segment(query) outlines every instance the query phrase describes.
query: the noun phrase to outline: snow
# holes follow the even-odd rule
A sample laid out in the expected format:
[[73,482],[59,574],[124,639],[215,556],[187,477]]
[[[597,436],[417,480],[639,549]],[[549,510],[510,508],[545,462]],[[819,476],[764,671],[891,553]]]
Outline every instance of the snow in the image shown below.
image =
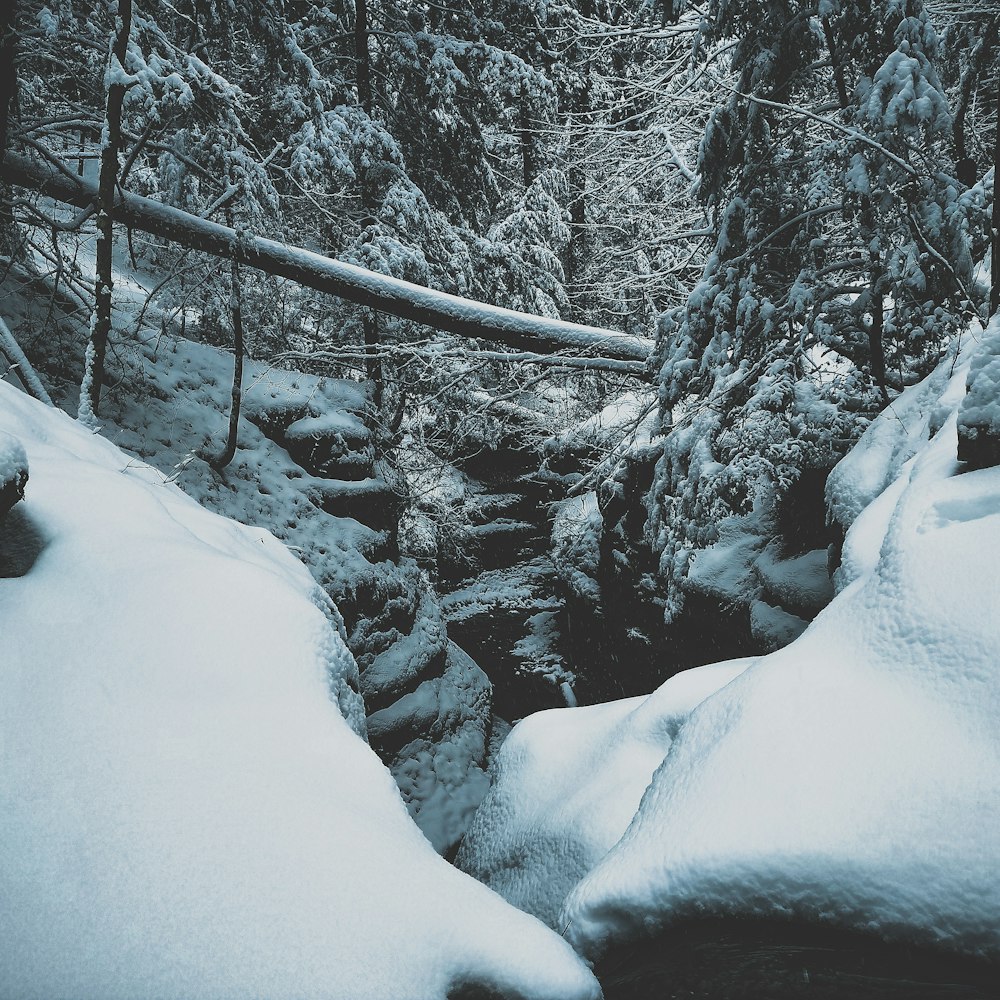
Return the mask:
[[858,443],[832,471],[827,481],[826,494],[830,515],[845,529],[898,477],[903,466],[926,441],[934,419],[939,425],[944,413],[964,395],[969,352],[978,344],[981,331],[974,328],[967,339],[962,358],[952,357],[949,362],[938,366],[928,378],[906,389],[865,431]]
[[752,660],[738,660],[684,671],[670,679],[652,695],[578,708],[556,709],[536,713],[516,725],[504,743],[492,771],[493,783],[467,834],[456,861],[459,867],[480,879],[512,903],[557,928],[560,909],[567,894],[623,835],[655,770],[662,761],[685,718],[695,706],[742,672]]
[[1000,334],[994,334],[976,354],[971,363],[968,375],[968,390],[961,407],[959,418],[962,434],[972,438],[984,434],[994,437],[1000,435]]
[[17,438],[4,432],[0,432],[0,487],[6,486],[14,481],[26,479],[28,474],[27,458],[22,444]]
[[724,604],[748,603],[760,588],[754,570],[768,539],[767,527],[757,509],[751,515],[732,516],[721,519],[717,525],[719,539],[714,544],[695,553],[691,561],[686,582],[688,589],[707,595]]
[[964,387],[965,372],[949,357],[926,383],[898,402],[913,419],[902,425],[899,405],[881,415],[832,479],[842,518],[888,482],[871,519],[862,514],[848,534],[845,551],[864,548],[848,583],[796,642],[761,659],[691,714],[656,772],[626,833],[571,893],[559,918],[572,944],[592,961],[624,941],[655,932],[692,915],[773,917],[828,925],[994,959],[1000,956],[1000,706],[1000,630],[996,629],[997,561],[1000,556],[1000,467],[958,475],[955,380]]
[[292,423],[284,432],[287,440],[299,440],[337,435],[358,440],[367,440],[370,435],[360,418],[352,413],[339,410],[334,410],[319,416],[302,418]]
[[774,651],[789,643],[801,635],[809,622],[779,606],[774,605],[760,599],[750,602],[749,615],[751,634],[765,651]]
[[44,546],[27,576],[0,581],[0,927],[0,995],[14,997],[342,997],[346,1000],[441,997],[464,984],[520,998],[597,998],[600,990],[590,973],[559,938],[442,861],[412,823],[387,771],[357,733],[363,723],[355,669],[328,601],[306,571],[271,534],[208,513],[147,466],[6,384],[0,384],[0,420],[25,446],[32,474],[23,510]]
[[[243,401],[236,458],[223,470],[214,469],[206,457],[218,454],[228,432],[233,363],[231,354],[166,333],[175,319],[146,298],[166,277],[155,264],[134,268],[125,246],[115,247],[116,349],[109,356],[111,378],[101,406],[101,433],[146,461],[210,510],[272,532],[295,552],[349,620],[351,648],[362,667],[403,632],[418,632],[394,661],[401,666],[424,659],[424,672],[446,671],[444,635],[438,658],[419,645],[431,618],[441,618],[435,601],[417,599],[429,586],[407,560],[393,560],[388,525],[399,502],[378,466],[363,419],[371,405],[365,385],[351,380],[307,375],[249,359],[244,364]],[[424,768],[416,772],[404,746],[390,764],[413,815],[442,855],[452,848],[466,831],[457,821],[470,818],[476,803],[469,798],[484,791],[486,759],[460,753],[475,750],[490,722],[489,704],[469,693],[477,689],[479,670],[470,660],[469,675],[451,668],[437,690],[440,703],[434,730],[443,755],[438,763],[434,744],[414,732],[408,746]],[[47,322],[45,308],[17,291],[4,300],[5,315],[39,356],[55,350],[37,331]],[[61,406],[76,413],[80,384],[72,378],[53,389]],[[393,617],[386,636],[388,595],[408,591],[402,618]],[[94,271],[93,238],[80,242],[78,258],[85,272]],[[474,722],[451,710],[454,703],[479,706],[480,718]],[[84,342],[84,330],[68,328],[65,334]],[[406,614],[419,602],[412,626]],[[457,726],[455,733],[443,731],[448,720]],[[463,768],[470,788],[460,787]]]
[[828,570],[828,552],[824,549],[816,549],[794,556],[782,556],[779,542],[771,541],[754,564],[754,570],[766,590],[780,601],[781,605],[787,608],[810,610],[819,610],[833,598],[833,590]]

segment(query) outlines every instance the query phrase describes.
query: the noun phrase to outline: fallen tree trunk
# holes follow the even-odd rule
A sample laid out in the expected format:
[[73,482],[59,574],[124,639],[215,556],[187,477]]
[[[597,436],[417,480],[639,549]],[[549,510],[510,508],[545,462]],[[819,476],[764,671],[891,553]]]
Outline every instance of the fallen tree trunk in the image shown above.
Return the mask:
[[[653,345],[650,341],[607,330],[522,313],[455,296],[367,270],[307,250],[232,229],[135,194],[118,192],[114,209],[114,222],[226,259],[233,259],[261,270],[374,309],[455,334],[499,342],[519,350],[543,353],[572,350],[595,354],[591,368],[600,369],[600,359],[646,362]],[[31,189],[79,208],[91,207],[97,197],[97,186],[41,160],[9,151],[0,168],[0,180]]]

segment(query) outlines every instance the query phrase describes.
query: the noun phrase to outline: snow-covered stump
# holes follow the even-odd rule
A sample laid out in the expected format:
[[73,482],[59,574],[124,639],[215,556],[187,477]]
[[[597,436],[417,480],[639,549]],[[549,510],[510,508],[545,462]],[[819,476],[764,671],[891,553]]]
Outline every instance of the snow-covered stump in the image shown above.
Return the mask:
[[28,462],[23,446],[18,439],[8,434],[0,432],[0,520],[23,498],[28,477]]
[[983,469],[1000,465],[1000,334],[996,334],[985,342],[976,355],[971,365],[967,382],[967,392],[959,409],[958,422],[958,458],[965,463],[968,470]]
[[334,411],[317,416],[302,417],[285,428],[282,438],[289,453],[299,464],[313,475],[348,481],[358,481],[371,476],[375,459],[370,432],[358,414],[347,411]]

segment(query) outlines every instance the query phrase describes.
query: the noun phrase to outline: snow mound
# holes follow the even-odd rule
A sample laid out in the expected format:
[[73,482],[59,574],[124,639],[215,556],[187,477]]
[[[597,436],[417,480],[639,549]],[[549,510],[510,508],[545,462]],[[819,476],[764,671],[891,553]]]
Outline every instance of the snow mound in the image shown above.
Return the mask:
[[28,471],[27,458],[23,447],[20,441],[9,434],[0,432],[0,484],[5,484],[20,478],[26,478]]
[[519,723],[504,742],[493,768],[493,783],[467,834],[455,863],[516,905],[555,926],[565,896],[623,834],[652,775],[664,757],[685,718],[694,707],[742,672],[752,660],[738,660],[684,671],[669,680],[651,695],[580,708],[556,709],[536,713]]
[[23,497],[24,487],[28,477],[28,466],[26,454],[20,440],[0,431],[0,518],[4,515],[9,509]]
[[[968,358],[954,357],[937,367],[929,377],[905,390],[868,427],[857,444],[831,472],[826,485],[827,504],[831,517],[845,529],[899,477],[903,467],[926,443],[928,438],[964,395]],[[973,330],[968,342],[975,346],[980,331]],[[953,377],[960,369],[962,378]]]
[[209,514],[154,472],[67,418],[0,383],[0,422],[23,442],[33,471],[25,514],[43,542],[40,556],[25,577],[0,581],[0,846],[0,997],[339,997],[345,1000],[427,1000],[466,987],[518,998],[595,998],[598,984],[563,941],[439,859],[409,818],[389,774],[357,733],[363,722],[356,672],[326,600],[306,571],[270,534]]
[[784,918],[849,929],[995,960],[1000,957],[1000,633],[996,617],[1000,547],[1000,467],[958,475],[956,414],[966,378],[961,365],[949,358],[924,384],[905,395],[878,419],[831,479],[841,518],[850,519],[862,503],[873,504],[855,520],[844,551],[865,550],[845,588],[795,643],[765,657],[692,713],[654,777],[626,834],[572,892],[561,915],[570,942],[594,960],[617,944],[662,930],[676,920],[696,915]]

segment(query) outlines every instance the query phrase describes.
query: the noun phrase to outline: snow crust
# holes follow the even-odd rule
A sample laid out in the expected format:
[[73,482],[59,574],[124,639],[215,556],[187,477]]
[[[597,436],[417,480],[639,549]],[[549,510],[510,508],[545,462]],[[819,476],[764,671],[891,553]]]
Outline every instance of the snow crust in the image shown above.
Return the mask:
[[896,401],[831,477],[838,518],[855,519],[845,547],[853,567],[839,594],[796,642],[761,659],[691,714],[657,770],[626,833],[571,893],[559,918],[571,942],[591,960],[617,943],[663,929],[676,919],[699,914],[798,919],[875,933],[886,939],[937,945],[964,954],[1000,958],[1000,635],[996,620],[1000,547],[1000,467],[958,475],[956,413],[966,382],[961,362],[949,357],[928,380]]
[[59,413],[0,383],[0,421],[23,442],[33,471],[24,509],[44,547],[26,577],[0,581],[0,995],[6,997],[341,997],[345,1000],[427,1000],[472,983],[514,998],[596,998],[597,982],[561,939],[440,860],[410,820],[389,773],[357,733],[361,711],[354,666],[324,597],[303,567],[267,532],[235,524],[202,509],[153,471]]
[[534,714],[516,725],[502,747],[492,769],[492,785],[462,845],[456,863],[516,905],[556,927],[564,898],[621,836],[631,820],[650,779],[664,757],[684,720],[694,707],[746,669],[752,661],[745,658],[678,673],[651,695],[579,708],[549,710]]

